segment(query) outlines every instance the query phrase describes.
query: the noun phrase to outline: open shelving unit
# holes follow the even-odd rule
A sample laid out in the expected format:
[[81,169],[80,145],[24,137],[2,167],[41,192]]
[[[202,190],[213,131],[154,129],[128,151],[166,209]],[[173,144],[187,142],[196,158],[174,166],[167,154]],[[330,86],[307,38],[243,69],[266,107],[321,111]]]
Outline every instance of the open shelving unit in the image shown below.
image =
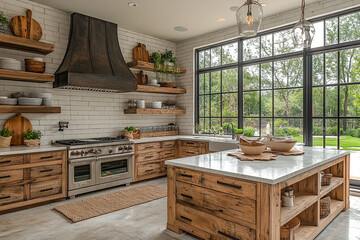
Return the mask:
[[[345,207],[345,193],[346,189],[345,182],[346,170],[344,165],[344,161],[339,161],[330,166],[326,166],[318,172],[310,176],[305,177],[292,184],[294,191],[295,198],[293,207],[281,207],[281,212],[280,222],[282,226],[295,217],[299,218],[301,224],[299,228],[295,230],[294,234],[296,240],[303,240],[314,239]],[[330,215],[324,218],[320,219],[320,200],[329,195],[331,199],[330,211]],[[320,172],[322,171],[333,174],[330,185],[320,187]]]
[[61,113],[61,107],[45,106],[22,106],[14,105],[16,106],[4,105],[0,105],[0,113]]
[[[129,68],[132,68],[147,71],[154,71],[154,63],[137,60],[133,60],[135,61],[129,62],[127,64]],[[178,68],[179,73],[182,74],[186,73],[186,69],[184,68]],[[169,70],[173,69],[171,68],[173,67],[169,67]],[[162,68],[162,65],[161,65],[158,67]]]
[[3,48],[29,52],[34,53],[45,55],[50,53],[54,51],[54,44],[51,44],[43,42],[28,39],[10,35],[6,34],[0,33],[0,47]]
[[174,114],[186,114],[186,110],[180,109],[151,109],[147,108],[149,109],[125,109],[124,112],[126,114],[165,114],[169,115]]
[[11,70],[5,69],[0,69],[0,78],[3,79],[20,81],[33,82],[43,83],[46,82],[54,82],[55,78],[53,74],[48,74],[42,73],[44,74],[39,73],[20,71]]
[[186,93],[186,89],[178,88],[174,88],[160,87],[144,85],[137,85],[137,89],[136,92],[152,93],[169,94],[182,94]]

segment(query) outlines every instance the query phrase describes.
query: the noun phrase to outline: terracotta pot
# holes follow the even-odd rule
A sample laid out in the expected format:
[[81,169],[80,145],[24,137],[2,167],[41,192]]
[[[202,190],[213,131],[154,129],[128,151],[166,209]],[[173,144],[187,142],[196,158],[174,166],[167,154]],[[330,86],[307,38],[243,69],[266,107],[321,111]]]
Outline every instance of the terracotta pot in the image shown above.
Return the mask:
[[125,138],[129,139],[133,139],[133,132],[128,132],[130,131],[125,130]]
[[26,146],[31,147],[35,147],[39,145],[40,139],[25,139],[24,142]]
[[0,147],[10,147],[12,136],[8,137],[6,137],[0,136]]

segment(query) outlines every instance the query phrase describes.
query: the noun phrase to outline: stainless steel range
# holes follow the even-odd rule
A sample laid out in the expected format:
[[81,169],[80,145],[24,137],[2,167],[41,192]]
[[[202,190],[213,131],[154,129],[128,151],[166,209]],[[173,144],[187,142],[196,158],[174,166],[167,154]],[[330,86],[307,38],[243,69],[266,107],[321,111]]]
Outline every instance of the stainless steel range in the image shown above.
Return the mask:
[[126,139],[114,138],[92,138],[94,139],[71,140],[62,140],[56,141],[56,144],[66,145],[68,148],[68,196],[72,198],[76,195],[101,189],[125,184],[128,185],[132,180],[133,158],[134,154],[133,147],[134,143]]

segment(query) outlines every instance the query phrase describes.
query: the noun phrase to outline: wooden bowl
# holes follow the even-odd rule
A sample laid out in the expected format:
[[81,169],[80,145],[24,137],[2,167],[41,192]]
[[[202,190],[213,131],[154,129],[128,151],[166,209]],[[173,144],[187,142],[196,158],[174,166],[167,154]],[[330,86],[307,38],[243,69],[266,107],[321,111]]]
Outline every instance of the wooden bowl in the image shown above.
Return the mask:
[[174,82],[160,82],[160,86],[163,87],[173,88],[175,84]]
[[45,62],[37,61],[36,61],[32,59],[25,59],[25,70],[29,72],[43,73],[45,72],[45,68],[46,64]]
[[247,144],[239,144],[239,146],[242,152],[246,155],[258,155],[262,154],[265,150],[267,146],[264,144],[257,144],[253,145]]
[[273,141],[269,141],[267,144],[269,148],[273,151],[282,152],[288,152],[294,147],[297,142],[296,140],[292,140],[294,141],[279,142]]

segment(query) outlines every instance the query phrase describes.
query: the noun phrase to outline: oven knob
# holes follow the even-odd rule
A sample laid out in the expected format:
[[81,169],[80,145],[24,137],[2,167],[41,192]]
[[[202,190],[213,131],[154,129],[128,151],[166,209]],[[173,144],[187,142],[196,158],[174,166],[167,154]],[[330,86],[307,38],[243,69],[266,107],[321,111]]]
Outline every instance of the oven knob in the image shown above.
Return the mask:
[[76,155],[79,155],[82,154],[78,151],[76,151]]
[[85,153],[82,149],[81,154],[82,157],[83,155],[84,157]]
[[128,150],[128,146],[125,146],[124,149],[127,150]]
[[111,149],[109,149],[109,154],[113,153],[113,150]]
[[119,147],[118,150],[121,151],[123,150],[123,147]]
[[131,150],[133,149],[130,145],[128,149]]
[[89,152],[90,153],[94,153],[94,149],[90,149]]
[[95,154],[99,154],[103,151],[101,149],[97,149],[96,151],[95,149]]
[[72,157],[73,156],[77,154],[75,152],[71,152]]

